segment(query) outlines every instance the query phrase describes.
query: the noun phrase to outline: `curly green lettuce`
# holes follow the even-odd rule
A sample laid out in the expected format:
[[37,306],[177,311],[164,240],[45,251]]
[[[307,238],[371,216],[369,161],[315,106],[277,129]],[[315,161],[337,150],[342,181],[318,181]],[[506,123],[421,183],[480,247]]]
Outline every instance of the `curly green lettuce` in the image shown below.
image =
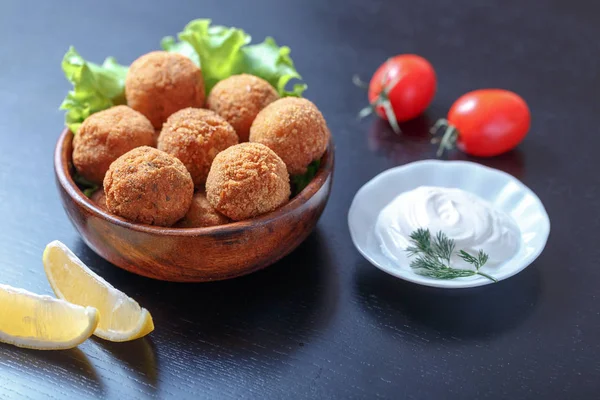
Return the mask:
[[316,160],[308,165],[306,174],[299,175],[294,175],[290,177],[290,180],[292,188],[292,197],[293,197],[300,193],[310,183],[317,173],[321,164],[321,160]]
[[[290,90],[285,89],[291,79],[301,80],[301,76],[297,71],[291,58],[289,47],[277,45],[270,36],[261,43],[252,45],[250,35],[240,29],[215,25],[211,25],[211,19],[198,19],[190,22],[178,36],[179,41],[172,37],[162,38],[161,45],[164,50],[185,55],[202,68],[207,94],[217,82],[232,75],[246,73],[261,77],[275,87],[281,96],[295,96],[300,97],[307,86],[302,83],[295,83]],[[60,107],[66,111],[65,123],[75,134],[82,122],[90,115],[119,104],[125,104],[124,85],[128,67],[118,64],[114,58],[108,57],[101,66],[85,60],[71,46],[62,60],[62,68],[66,77],[73,85]]]
[[247,46],[242,48],[237,73],[247,73],[258,76],[264,79],[274,86],[282,97],[289,96],[301,97],[308,85],[301,83],[294,84],[291,91],[286,90],[287,83],[293,79],[302,79],[296,69],[290,56],[291,49],[286,46],[279,47],[273,38],[267,37],[263,43]]
[[[293,79],[301,79],[290,56],[290,49],[286,46],[281,47],[277,45],[273,38],[267,37],[262,43],[251,45],[251,36],[240,29],[215,25],[211,25],[211,19],[198,19],[190,22],[178,36],[179,42],[172,37],[164,37],[161,43],[163,49],[167,51],[174,51],[185,55],[191,58],[201,67],[208,94],[217,82],[233,75],[245,73],[261,77],[270,83],[278,92],[282,96],[295,96],[300,97],[307,86],[301,83],[294,84],[291,90],[286,90],[287,83]],[[196,54],[197,58],[193,59],[190,55]]]
[[125,104],[124,83],[128,67],[120,65],[113,57],[108,57],[102,65],[94,64],[83,59],[72,46],[71,46],[62,59],[62,68],[66,77],[72,84],[73,88],[67,95],[59,108],[66,110],[65,123],[72,132],[76,133],[83,121],[92,114],[119,104]]
[[163,38],[161,45],[165,51],[177,51],[187,56],[191,47],[197,55],[204,79],[207,94],[217,82],[230,76],[236,74],[240,49],[252,40],[243,30],[221,26],[211,26],[211,21],[207,19],[196,19],[186,25],[183,31],[178,34],[179,42],[171,37]]

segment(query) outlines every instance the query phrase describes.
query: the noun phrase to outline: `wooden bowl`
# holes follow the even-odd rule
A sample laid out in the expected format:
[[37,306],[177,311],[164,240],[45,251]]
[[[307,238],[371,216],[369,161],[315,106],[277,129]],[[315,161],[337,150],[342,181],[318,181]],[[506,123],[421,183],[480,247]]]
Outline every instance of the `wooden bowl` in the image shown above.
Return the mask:
[[102,257],[117,266],[134,273],[159,280],[186,282],[197,282],[227,279],[251,273],[272,264],[294,250],[313,230],[328,201],[332,183],[334,164],[334,147],[331,141],[316,176],[302,192],[281,208],[253,219],[220,226],[204,228],[167,228],[133,223],[104,211],[82,193],[73,180],[72,149],[73,134],[66,128],[58,140],[54,159],[56,179],[64,208],[71,221],[89,247]]

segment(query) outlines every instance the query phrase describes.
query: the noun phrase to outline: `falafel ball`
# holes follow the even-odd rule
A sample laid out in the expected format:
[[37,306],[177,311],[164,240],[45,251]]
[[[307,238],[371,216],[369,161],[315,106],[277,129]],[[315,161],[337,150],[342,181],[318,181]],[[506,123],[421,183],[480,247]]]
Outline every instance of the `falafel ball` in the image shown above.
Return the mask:
[[170,116],[164,125],[158,140],[158,149],[166,152],[181,160],[190,173],[196,186],[200,186],[205,183],[211,165],[216,155],[227,148],[238,143],[238,137],[233,128],[221,117],[212,111],[204,109],[187,108],[177,112]]
[[249,134],[252,123],[260,111],[265,107],[279,98],[277,91],[264,79],[248,74],[241,74],[239,75],[234,75],[217,83],[211,91],[207,99],[207,107],[221,116],[230,123],[235,130],[239,137],[240,142],[247,142],[249,139]]
[[266,107],[257,115],[250,129],[250,141],[263,144],[272,149],[285,163],[290,175],[298,175],[306,173],[308,164],[322,157],[326,150],[330,139],[330,132],[323,116],[316,106],[308,99],[288,97],[277,100]]
[[177,222],[176,227],[185,228],[207,227],[227,224],[231,221],[225,216],[216,211],[210,204],[207,199],[205,190],[201,190],[194,194],[191,206],[184,218]]
[[192,201],[194,189],[193,182],[189,173],[181,161],[166,153],[151,147],[144,146],[134,149],[120,157],[111,165],[104,179],[104,188],[106,196],[106,203],[109,211],[115,214],[134,222],[163,226],[171,226],[185,215],[190,207]]
[[126,99],[129,106],[145,115],[156,129],[160,129],[168,117],[175,112],[187,107],[203,107],[205,99],[205,91],[204,80],[200,68],[188,58],[180,54],[161,51],[154,51],[140,57],[131,64],[126,77],[125,86]]
[[207,198],[211,205],[219,212],[236,221],[251,218],[278,208],[287,202],[290,196],[290,189],[289,176],[284,162],[270,148],[258,143],[243,143],[231,147],[218,154],[215,158],[209,173],[206,184]]
[[90,198],[93,202],[103,210],[108,211],[108,209],[106,203],[106,196],[102,187],[94,192]]
[[124,105],[120,105],[93,114],[84,120],[73,140],[73,163],[80,175],[89,181],[100,185],[111,163],[122,155],[139,146],[156,146],[156,140],[153,127],[144,115]]

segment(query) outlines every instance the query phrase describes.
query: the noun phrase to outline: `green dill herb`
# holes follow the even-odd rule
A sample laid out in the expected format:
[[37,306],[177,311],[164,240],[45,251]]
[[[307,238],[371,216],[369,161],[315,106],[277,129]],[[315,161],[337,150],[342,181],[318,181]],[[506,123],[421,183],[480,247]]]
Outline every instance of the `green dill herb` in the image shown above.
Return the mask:
[[484,266],[490,257],[481,250],[474,256],[463,250],[458,251],[458,256],[466,262],[474,266],[476,270],[454,268],[450,267],[450,261],[455,249],[455,241],[440,231],[433,237],[428,229],[421,228],[411,233],[410,238],[411,244],[406,250],[409,257],[416,257],[410,265],[414,272],[420,275],[438,279],[452,279],[477,275],[483,276],[497,283],[495,278],[479,270]]

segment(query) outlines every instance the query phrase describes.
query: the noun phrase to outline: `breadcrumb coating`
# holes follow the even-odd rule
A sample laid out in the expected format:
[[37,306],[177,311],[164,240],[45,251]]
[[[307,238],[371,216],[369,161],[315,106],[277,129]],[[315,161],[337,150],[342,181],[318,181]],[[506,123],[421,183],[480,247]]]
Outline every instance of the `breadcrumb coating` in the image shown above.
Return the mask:
[[156,129],[160,129],[169,116],[175,112],[187,107],[203,107],[205,99],[205,89],[203,77],[200,68],[193,63],[190,59],[180,54],[161,51],[154,51],[140,57],[131,64],[126,77],[125,86],[126,99],[129,106],[145,115]]
[[287,202],[290,196],[290,188],[289,177],[285,164],[274,152],[264,145],[256,143],[243,143],[231,147],[217,155],[210,170],[206,184],[207,198],[211,205],[219,212],[236,221],[247,219],[269,212],[281,206]]
[[290,175],[298,175],[306,173],[308,165],[315,160],[320,159],[325,152],[330,139],[330,132],[323,116],[316,106],[307,99],[288,97],[276,101],[264,108],[257,116],[250,129],[250,141],[264,144],[273,150],[285,163]]
[[262,109],[279,98],[277,91],[264,79],[248,74],[241,74],[239,75],[234,75],[217,83],[211,91],[207,99],[207,107],[221,116],[230,123],[238,135],[240,142],[247,142],[249,139],[250,128],[255,118]]
[[187,108],[177,112],[170,116],[164,125],[158,140],[158,149],[166,152],[180,159],[191,174],[194,184],[198,187],[204,185],[213,160],[218,153],[233,145],[238,144],[238,138],[233,128],[221,117],[212,111],[204,109]]
[[93,193],[90,199],[98,206],[103,210],[108,211],[108,209],[106,203],[106,196],[103,188],[100,188]]
[[223,225],[229,223],[230,219],[216,211],[208,201],[205,190],[201,190],[194,194],[193,200],[190,208],[185,216],[174,226],[182,228],[188,228],[205,227]]
[[92,114],[83,122],[73,140],[73,163],[79,174],[91,182],[101,184],[111,163],[122,155],[139,146],[156,146],[156,140],[152,126],[146,117],[140,113],[124,105],[120,105]]
[[189,173],[181,161],[165,152],[149,147],[139,147],[125,154],[116,160],[110,167],[104,179],[104,186],[107,208],[113,213],[134,222],[163,226],[171,226],[185,215],[189,209],[192,201],[194,189],[193,182]]

